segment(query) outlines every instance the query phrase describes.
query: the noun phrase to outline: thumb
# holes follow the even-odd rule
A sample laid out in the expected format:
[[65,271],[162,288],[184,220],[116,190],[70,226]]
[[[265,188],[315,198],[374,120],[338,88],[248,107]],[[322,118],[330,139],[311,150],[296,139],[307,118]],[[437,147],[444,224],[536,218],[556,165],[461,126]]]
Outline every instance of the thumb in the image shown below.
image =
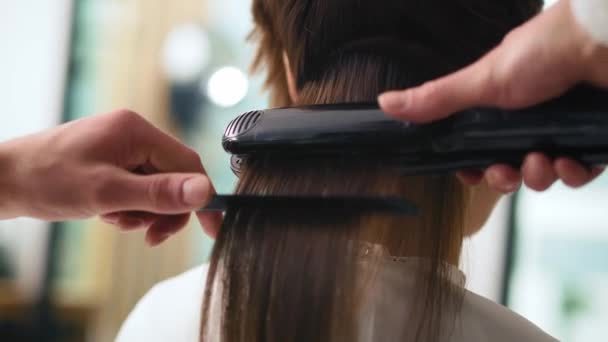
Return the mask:
[[100,191],[106,195],[101,196],[100,206],[104,212],[129,211],[143,211],[161,214],[177,214],[190,212],[198,209],[206,205],[214,192],[208,177],[202,174],[172,173],[141,175],[127,173],[116,180],[110,182]]
[[496,94],[496,85],[491,76],[493,54],[491,53],[479,61],[459,71],[444,77],[426,83],[421,86],[401,91],[393,91],[385,93],[379,96],[378,101],[383,111],[397,118],[422,123],[437,120],[448,116],[456,112],[473,107],[492,103]]

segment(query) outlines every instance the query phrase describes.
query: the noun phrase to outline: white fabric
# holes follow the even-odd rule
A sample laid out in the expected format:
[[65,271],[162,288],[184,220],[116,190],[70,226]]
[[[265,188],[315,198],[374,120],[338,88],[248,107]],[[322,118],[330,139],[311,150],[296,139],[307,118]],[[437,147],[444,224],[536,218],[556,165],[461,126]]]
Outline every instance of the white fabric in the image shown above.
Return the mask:
[[604,45],[608,45],[608,0],[571,0],[572,9],[575,17],[581,26],[595,39]]
[[[200,313],[202,304],[204,282],[208,266],[203,265],[176,277],[162,282],[153,287],[138,303],[122,326],[117,338],[117,342],[145,341],[150,342],[172,341],[195,342],[199,340]],[[445,339],[446,342],[467,342],[490,341],[497,342],[526,341],[535,342],[556,340],[525,319],[506,308],[471,292],[465,290],[464,300],[460,316],[450,337]],[[394,336],[386,335],[392,330],[382,328],[396,324],[403,324],[405,315],[407,317],[408,288],[412,286],[411,268],[413,263],[403,259],[391,259],[381,273],[381,280],[372,291],[369,315],[362,321],[361,340],[370,341],[383,341],[394,340]],[[450,272],[454,282],[461,283],[465,276],[455,268]]]
[[182,274],[158,283],[143,296],[134,308],[122,326],[116,340],[120,342],[137,342],[141,341],[152,342],[176,342],[199,341],[199,324],[203,299],[203,292],[208,266],[206,264],[190,270]]

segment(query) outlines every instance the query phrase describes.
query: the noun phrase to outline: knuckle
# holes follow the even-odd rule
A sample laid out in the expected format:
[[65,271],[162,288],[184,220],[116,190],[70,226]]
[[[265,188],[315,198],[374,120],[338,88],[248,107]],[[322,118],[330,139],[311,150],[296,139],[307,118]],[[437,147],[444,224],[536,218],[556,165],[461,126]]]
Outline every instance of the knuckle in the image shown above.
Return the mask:
[[441,95],[438,83],[435,81],[429,81],[421,86],[407,91],[402,94],[404,103],[406,103],[409,111],[421,115],[426,115],[429,108],[435,108],[440,107],[442,102]]
[[100,123],[96,126],[94,131],[96,140],[105,142],[115,140],[120,133],[123,140],[126,137],[132,137],[138,130],[137,128],[141,126],[144,120],[142,116],[128,109],[122,109],[107,114]]
[[104,211],[106,207],[114,201],[119,187],[115,179],[112,175],[114,173],[99,171],[94,173],[93,179],[96,181],[90,183],[92,187],[89,196],[84,199],[90,202],[91,205]]
[[409,93],[410,98],[408,99],[415,105],[423,103],[429,103],[432,101],[437,101],[439,93],[439,87],[437,82],[431,81],[423,85],[417,92],[415,91]]
[[116,112],[117,119],[116,117],[116,120],[120,123],[127,124],[131,124],[138,121],[142,120],[142,117],[138,114],[128,109],[122,109]]
[[127,128],[131,127],[135,124],[143,119],[140,115],[128,109],[123,109],[115,111],[109,114],[109,120],[108,118],[109,125],[116,129]]
[[157,177],[152,180],[149,184],[147,190],[147,198],[149,202],[153,207],[158,208],[162,208],[168,206],[170,201],[174,200],[174,198],[169,197],[170,193],[171,182],[169,178],[165,177]]
[[494,102],[496,105],[501,106],[508,104],[511,97],[511,90],[509,84],[505,80],[504,76],[506,72],[504,65],[500,63],[493,63],[486,69],[484,73],[477,75],[480,79],[479,83],[484,85],[485,91],[488,95],[488,99],[482,99],[487,102]]
[[92,128],[91,133],[99,140],[110,139],[120,132],[123,132],[128,129],[132,128],[134,124],[141,120],[140,116],[134,112],[124,109],[122,109],[102,115]]
[[505,35],[502,41],[503,44],[508,44],[513,41],[517,40],[518,35],[520,34],[521,28],[522,27],[517,27]]
[[516,105],[515,98],[516,100],[516,95],[513,90],[512,86],[507,82],[504,81],[502,76],[498,72],[493,72],[490,78],[486,83],[489,88],[494,103],[500,107],[508,108]]
[[489,65],[485,74],[480,75],[487,97],[486,102],[505,108],[517,108],[529,104],[530,98],[534,91],[524,81],[528,75],[524,65],[530,64],[526,60],[526,56],[514,51],[501,51],[496,54]]

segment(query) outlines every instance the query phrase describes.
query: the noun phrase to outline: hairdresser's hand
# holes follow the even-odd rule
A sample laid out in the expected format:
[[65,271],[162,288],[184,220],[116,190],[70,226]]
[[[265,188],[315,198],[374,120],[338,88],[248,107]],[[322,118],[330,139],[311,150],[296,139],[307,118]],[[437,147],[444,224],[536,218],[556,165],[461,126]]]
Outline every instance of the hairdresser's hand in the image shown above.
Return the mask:
[[[106,221],[127,230],[147,228],[146,241],[153,245],[160,243],[187,224],[191,212],[205,205],[214,191],[197,154],[173,138],[162,132],[133,112],[123,110],[75,121],[44,132],[0,144],[0,180],[3,189],[0,195],[0,219],[22,216],[27,216],[47,220],[81,219],[99,215]],[[214,235],[222,216],[206,215],[200,217],[210,235]]]
[[[420,122],[426,122],[439,119],[461,110],[478,106],[496,106],[509,109],[527,107],[560,95],[579,82],[589,82],[601,87],[608,87],[608,47],[600,45],[589,36],[575,20],[568,0],[562,1],[510,33],[500,45],[476,63],[460,71],[440,79],[429,82],[417,88],[383,94],[378,100],[384,111],[399,118]],[[522,178],[530,188],[541,191],[546,189],[559,178],[566,184],[573,187],[582,186],[596,177],[602,171],[598,169],[589,170],[568,158],[550,159],[540,153],[532,153],[526,159],[520,171],[505,165],[495,165],[485,171],[486,180],[495,189],[504,192],[513,192],[519,188]],[[481,173],[461,173],[461,179],[474,184],[482,179]]]

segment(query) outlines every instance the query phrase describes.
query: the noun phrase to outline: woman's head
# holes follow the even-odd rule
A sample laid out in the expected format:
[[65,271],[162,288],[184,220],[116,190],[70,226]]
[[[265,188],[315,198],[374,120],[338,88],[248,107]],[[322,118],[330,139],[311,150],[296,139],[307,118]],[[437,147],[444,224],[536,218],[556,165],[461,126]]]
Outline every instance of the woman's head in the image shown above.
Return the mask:
[[[484,0],[466,0],[444,1],[437,0],[415,1],[391,0],[378,1],[358,0],[309,1],[295,0],[254,0],[253,11],[256,27],[251,37],[259,42],[258,54],[253,67],[267,71],[267,86],[271,91],[274,105],[293,105],[317,103],[374,102],[381,91],[411,87],[458,69],[478,58],[499,42],[507,32],[527,19],[541,8],[542,0],[526,0],[491,2]],[[469,235],[481,229],[499,196],[484,185],[472,188],[466,218],[465,234]]]
[[[295,81],[295,88],[299,90],[308,81],[319,79],[324,72],[333,70],[330,65],[340,51],[353,45],[365,46],[365,41],[371,41],[370,50],[377,42],[381,46],[377,54],[384,58],[395,57],[405,63],[409,61],[408,73],[421,69],[432,70],[435,75],[455,70],[471,63],[500,42],[506,33],[532,16],[542,7],[543,0],[520,0],[498,1],[476,0],[315,0],[311,1],[297,0],[255,0],[252,6],[255,24],[252,37],[258,44],[258,52],[253,69],[264,69],[267,75],[267,85],[272,92],[274,104],[280,106],[293,104],[289,98],[283,55],[287,56]],[[441,65],[434,65],[429,61],[406,57],[422,47],[441,61]]]
[[[375,158],[299,158],[262,157],[248,162],[237,187],[238,193],[320,195],[399,195],[416,203],[421,210],[419,216],[405,217],[326,209],[313,212],[298,209],[278,211],[267,208],[229,210],[214,249],[207,284],[201,337],[232,341],[293,341],[352,340],[360,337],[356,327],[366,312],[366,289],[373,284],[386,256],[425,257],[430,267],[419,274],[414,289],[416,302],[410,303],[415,323],[391,327],[405,337],[427,341],[439,340],[442,315],[454,311],[459,293],[446,279],[447,263],[458,264],[463,234],[481,225],[492,206],[483,213],[471,214],[482,196],[484,203],[493,203],[497,197],[483,188],[467,189],[452,175],[404,177]],[[541,6],[538,0],[492,2],[477,0],[366,0],[254,0],[253,9],[256,26],[253,36],[260,44],[254,66],[267,72],[267,82],[276,105],[374,101],[380,92],[419,84],[469,63],[499,42],[509,29],[522,22]],[[380,246],[381,252],[361,255],[361,246]]]

